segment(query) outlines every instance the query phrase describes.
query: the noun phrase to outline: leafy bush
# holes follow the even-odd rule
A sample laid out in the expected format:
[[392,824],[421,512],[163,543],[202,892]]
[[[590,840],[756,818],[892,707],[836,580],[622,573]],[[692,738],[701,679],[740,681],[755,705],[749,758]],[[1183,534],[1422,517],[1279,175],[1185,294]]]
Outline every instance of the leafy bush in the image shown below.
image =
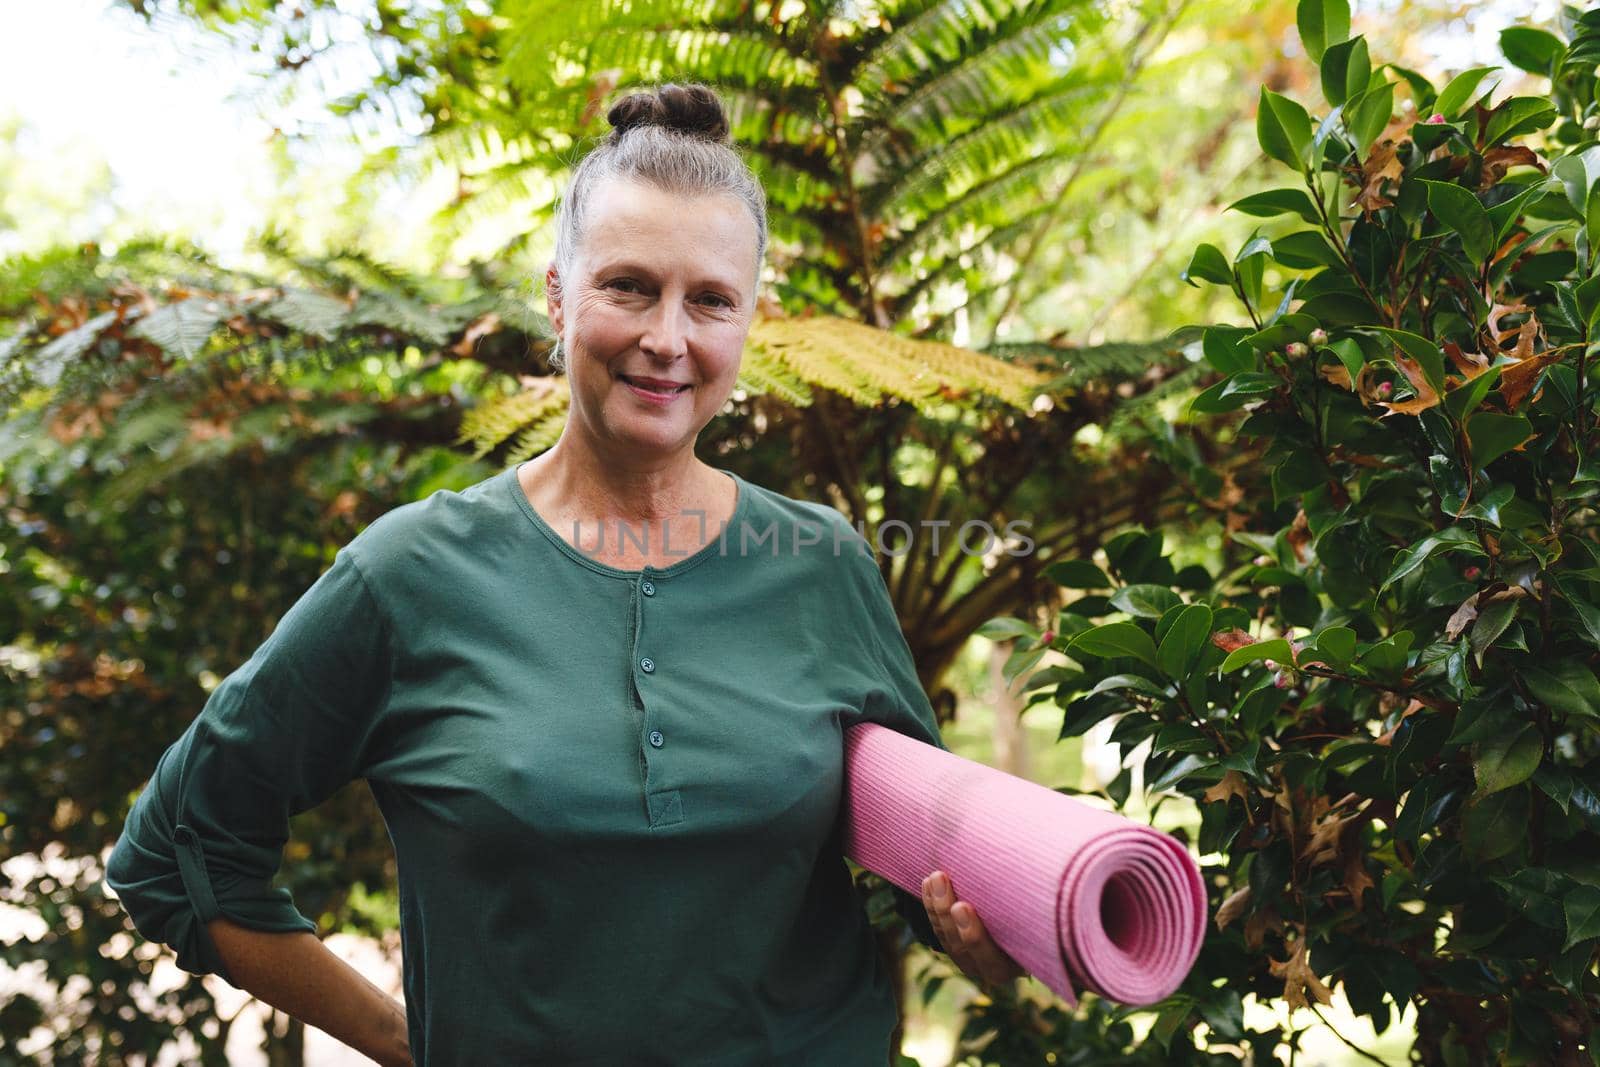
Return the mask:
[[[1140,753],[1105,790],[1120,806],[1139,763],[1146,788],[1195,800],[1215,923],[1199,964],[1180,992],[1163,1004],[1143,1059],[1201,1063],[1221,1052],[1272,1059],[1297,1030],[1246,1031],[1242,997],[1317,1010],[1335,988],[1382,1033],[1407,1003],[1418,1010],[1414,1060],[1429,1064],[1598,1063],[1600,908],[1600,546],[1596,533],[1600,478],[1590,361],[1600,346],[1600,147],[1594,140],[1600,12],[1563,12],[1566,40],[1527,26],[1507,30],[1501,42],[1510,63],[1551,80],[1550,95],[1494,98],[1490,67],[1466,71],[1438,90],[1412,70],[1373,63],[1343,0],[1301,0],[1298,25],[1328,105],[1321,115],[1263,88],[1257,126],[1262,151],[1294,179],[1232,205],[1267,222],[1233,255],[1201,245],[1184,277],[1231,288],[1249,325],[1210,325],[1200,346],[1217,379],[1188,408],[1204,432],[1252,438],[1264,455],[1254,480],[1226,481],[1191,459],[1180,434],[1166,433],[1168,459],[1226,519],[1222,567],[1178,566],[1159,532],[1122,531],[1091,560],[1056,561],[1046,573],[1075,596],[1039,643],[1071,661],[1034,672],[1027,685],[1064,708],[1063,737],[1115,718],[1112,739]],[[1059,1048],[1059,1020],[1038,1027],[1032,1053]],[[996,1004],[993,1021],[1021,1021]]]

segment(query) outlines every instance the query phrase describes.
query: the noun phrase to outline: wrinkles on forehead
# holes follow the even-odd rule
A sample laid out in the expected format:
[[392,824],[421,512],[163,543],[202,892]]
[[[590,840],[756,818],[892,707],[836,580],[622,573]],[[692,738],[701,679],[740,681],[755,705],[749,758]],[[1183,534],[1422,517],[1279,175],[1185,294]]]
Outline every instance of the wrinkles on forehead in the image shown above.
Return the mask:
[[756,280],[758,236],[755,223],[740,200],[727,194],[685,195],[665,191],[648,184],[613,180],[596,187],[586,207],[583,229],[575,252],[583,276],[590,280],[629,267],[659,282],[669,275],[686,278],[690,286],[714,286],[740,298],[742,303],[751,301]]

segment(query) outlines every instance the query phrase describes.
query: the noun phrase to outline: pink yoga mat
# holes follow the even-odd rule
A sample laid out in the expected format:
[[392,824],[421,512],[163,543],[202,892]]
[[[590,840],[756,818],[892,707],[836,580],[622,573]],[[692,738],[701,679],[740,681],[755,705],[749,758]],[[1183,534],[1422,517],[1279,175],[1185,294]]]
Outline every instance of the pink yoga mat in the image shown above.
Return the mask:
[[920,898],[921,880],[934,869],[948,872],[956,898],[972,904],[996,943],[1032,975],[1075,1007],[1079,988],[1127,1005],[1148,1005],[1175,992],[1197,959],[1205,931],[1207,896],[1198,866],[1182,843],[1163,832],[872,723],[862,723],[846,730],[846,856]]

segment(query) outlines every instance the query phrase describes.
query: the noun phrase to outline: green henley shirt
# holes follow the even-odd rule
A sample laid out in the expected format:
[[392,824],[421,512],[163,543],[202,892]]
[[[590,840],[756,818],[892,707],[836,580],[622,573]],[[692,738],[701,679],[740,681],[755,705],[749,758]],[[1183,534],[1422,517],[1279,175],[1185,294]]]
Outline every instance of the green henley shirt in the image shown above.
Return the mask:
[[[786,497],[737,477],[737,510],[718,538],[665,568],[615,569],[571,546],[531,508],[511,467],[460,492],[441,491],[387,513],[350,542],[247,661],[215,688],[198,717],[161,757],[109,859],[106,879],[142,936],[173,946],[184,970],[229,976],[203,924],[219,915],[256,930],[316,930],[274,884],[291,818],[355,778],[369,782],[396,852],[408,1034],[417,1067],[506,1064],[884,1067],[896,1012],[888,977],[840,851],[843,730],[869,720],[943,747],[932,712],[869,545],[835,509]],[[919,900],[896,889],[897,908],[933,944]]]

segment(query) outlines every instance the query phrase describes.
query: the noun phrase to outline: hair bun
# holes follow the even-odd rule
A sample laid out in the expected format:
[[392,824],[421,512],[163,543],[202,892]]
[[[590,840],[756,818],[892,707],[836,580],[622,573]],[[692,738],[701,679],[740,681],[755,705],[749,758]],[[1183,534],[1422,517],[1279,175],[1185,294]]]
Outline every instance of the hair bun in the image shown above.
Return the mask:
[[614,144],[630,130],[648,126],[659,126],[681,135],[724,144],[730,143],[730,128],[726,112],[720,99],[709,88],[699,85],[664,84],[653,90],[632,93],[613,105],[606,116],[613,129],[608,139]]

